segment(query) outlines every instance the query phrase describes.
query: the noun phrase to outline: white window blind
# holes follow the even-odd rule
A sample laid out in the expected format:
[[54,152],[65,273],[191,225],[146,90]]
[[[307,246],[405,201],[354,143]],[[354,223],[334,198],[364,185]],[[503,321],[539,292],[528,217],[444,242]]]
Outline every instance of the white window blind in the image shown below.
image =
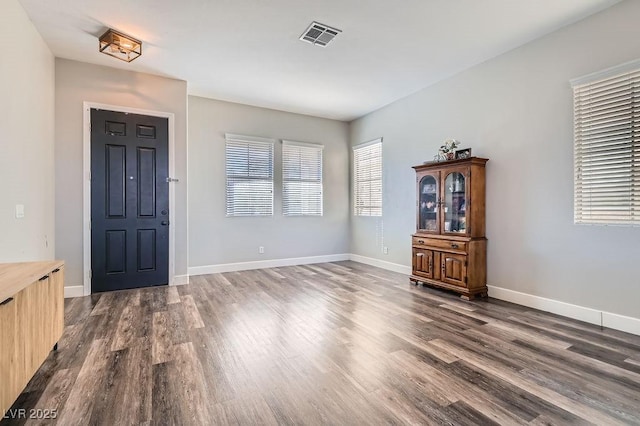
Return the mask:
[[584,82],[574,85],[575,188],[574,201],[574,223],[640,225],[640,63],[635,69],[608,73],[594,81]]
[[283,216],[323,216],[323,176],[322,159],[323,145],[310,144],[288,141],[283,141],[283,171]]
[[273,215],[273,175],[274,153],[274,140],[237,135],[226,134],[226,210],[227,216],[266,216]]
[[378,139],[374,141],[353,147],[354,171],[354,214],[357,216],[382,216],[382,139]]

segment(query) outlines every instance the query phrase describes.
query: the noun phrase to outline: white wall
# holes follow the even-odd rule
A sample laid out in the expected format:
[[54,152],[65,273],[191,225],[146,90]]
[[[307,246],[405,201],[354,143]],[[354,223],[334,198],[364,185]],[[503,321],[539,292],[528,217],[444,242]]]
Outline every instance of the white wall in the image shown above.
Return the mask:
[[186,275],[188,262],[187,224],[187,82],[151,75],[126,71],[57,58],[55,62],[56,68],[55,88],[56,92],[55,103],[56,120],[55,139],[56,207],[56,257],[66,261],[66,286],[81,286],[83,282],[82,270],[83,266],[83,174],[83,101],[150,110],[175,113],[175,162],[176,178],[181,179],[176,185],[176,207],[174,224],[176,235],[176,275]]
[[[54,157],[53,153],[54,137],[54,58],[17,0],[1,0],[0,6],[0,85],[0,262],[48,260],[54,257]],[[24,204],[26,217],[19,219],[15,217],[15,204]]]
[[[190,96],[189,101],[189,234],[190,267],[197,267],[232,263],[348,253],[349,246],[348,209],[348,123]],[[278,139],[275,145],[274,200],[274,217],[226,217],[225,202],[225,133],[232,133]],[[324,144],[323,158],[324,188],[324,217],[283,217],[282,212],[281,139]],[[265,254],[258,254],[258,246],[265,246]]]
[[[411,166],[432,159],[442,141],[449,137],[462,140],[462,147],[472,147],[474,155],[490,158],[487,167],[487,192],[488,284],[622,315],[640,318],[640,228],[573,225],[573,128],[571,79],[640,57],[640,26],[636,23],[640,12],[640,1],[626,1],[584,20],[466,71],[353,122],[350,137],[352,145],[383,136],[384,192],[383,218],[352,218],[352,253],[410,266],[410,237],[415,225],[415,176]],[[389,256],[381,255],[382,240],[389,248]]]

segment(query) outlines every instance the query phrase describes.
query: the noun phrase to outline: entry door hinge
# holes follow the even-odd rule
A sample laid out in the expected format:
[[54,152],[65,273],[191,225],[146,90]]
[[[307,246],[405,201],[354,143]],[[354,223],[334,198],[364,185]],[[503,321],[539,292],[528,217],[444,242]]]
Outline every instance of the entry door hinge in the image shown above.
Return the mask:
[[178,182],[179,182],[179,179],[168,177],[167,176],[166,181],[167,183]]

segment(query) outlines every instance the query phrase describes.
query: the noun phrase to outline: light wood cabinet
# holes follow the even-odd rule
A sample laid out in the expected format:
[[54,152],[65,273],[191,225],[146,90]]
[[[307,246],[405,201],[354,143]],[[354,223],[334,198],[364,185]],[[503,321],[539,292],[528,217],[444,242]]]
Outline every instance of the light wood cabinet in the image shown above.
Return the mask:
[[12,326],[16,321],[16,305],[15,300],[0,305],[0,371],[2,375],[0,382],[0,411],[3,415],[13,402],[17,386],[16,383],[16,374],[9,374],[12,369],[16,367],[16,347],[18,346],[16,341],[18,337],[15,332],[15,328]]
[[58,342],[62,334],[64,326],[64,269],[61,261],[0,264],[0,413],[4,415]]
[[476,296],[486,296],[486,248],[487,242],[485,234],[485,166],[487,159],[472,157],[467,159],[438,162],[415,166],[417,195],[416,232],[412,238],[412,270],[411,281],[440,287],[459,292],[463,298],[470,299]]

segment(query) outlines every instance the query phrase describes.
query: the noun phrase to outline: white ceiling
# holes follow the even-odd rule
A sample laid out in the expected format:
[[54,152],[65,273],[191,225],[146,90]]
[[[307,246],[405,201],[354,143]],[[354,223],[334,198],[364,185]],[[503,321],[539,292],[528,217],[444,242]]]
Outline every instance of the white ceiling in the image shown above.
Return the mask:
[[[167,76],[188,81],[189,94],[347,121],[354,119],[465,69],[615,4],[619,0],[236,0],[19,0],[56,57]],[[143,40],[143,56],[129,64],[99,53],[97,38],[108,26]],[[342,33],[325,49],[297,40],[313,20],[341,29]]]

